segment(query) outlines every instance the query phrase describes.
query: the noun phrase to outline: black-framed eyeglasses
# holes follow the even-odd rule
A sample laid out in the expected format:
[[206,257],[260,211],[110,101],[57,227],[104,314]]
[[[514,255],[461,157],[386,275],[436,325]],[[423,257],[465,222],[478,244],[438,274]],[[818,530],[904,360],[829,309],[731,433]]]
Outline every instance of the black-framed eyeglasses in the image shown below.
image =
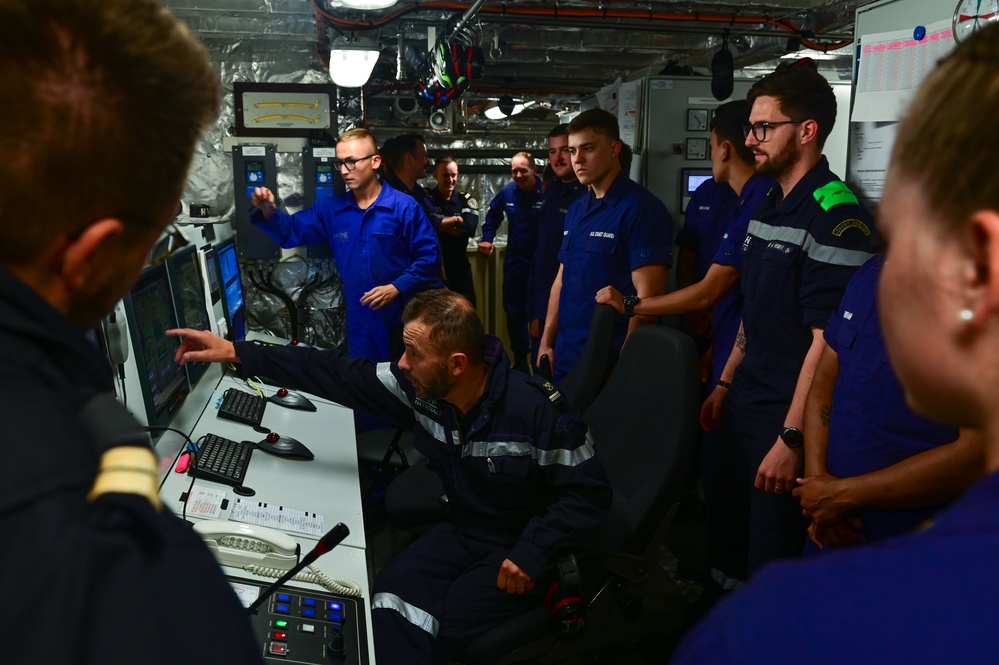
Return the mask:
[[788,124],[801,124],[806,120],[789,120],[785,121],[763,121],[755,123],[751,125],[743,125],[744,138],[748,138],[751,133],[758,142],[762,142],[766,141],[767,131],[768,129]]
[[345,166],[348,172],[354,171],[358,163],[371,158],[375,156],[378,153],[374,153],[363,157],[355,159],[349,159],[345,160],[333,159],[333,167],[339,172]]

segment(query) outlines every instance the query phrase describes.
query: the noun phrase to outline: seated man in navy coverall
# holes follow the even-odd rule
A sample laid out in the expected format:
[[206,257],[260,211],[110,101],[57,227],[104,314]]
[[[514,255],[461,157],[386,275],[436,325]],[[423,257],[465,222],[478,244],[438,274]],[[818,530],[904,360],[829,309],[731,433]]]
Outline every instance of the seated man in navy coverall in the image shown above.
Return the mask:
[[376,578],[372,607],[375,647],[379,665],[449,662],[466,644],[502,621],[537,606],[541,601],[536,585],[556,546],[600,525],[611,503],[611,489],[585,426],[549,383],[511,370],[499,339],[484,336],[481,322],[468,300],[446,289],[419,293],[405,309],[405,355],[395,364],[350,359],[338,352],[286,347],[265,348],[251,343],[230,343],[207,332],[188,330],[168,331],[186,337],[177,354],[181,361],[239,362],[245,375],[263,374],[354,408],[367,410],[399,426],[414,429],[413,443],[441,478],[448,497],[448,520],[430,531],[391,562]]
[[999,415],[999,199],[999,172],[993,166],[999,146],[999,125],[968,110],[999,108],[999,26],[992,25],[969,37],[928,76],[898,128],[879,212],[879,229],[889,243],[878,287],[878,305],[887,351],[914,411],[953,427],[968,427],[984,431],[987,476],[922,531],[863,547],[849,548],[815,560],[783,563],[765,568],[694,630],[673,660],[677,663],[780,663],[799,659],[811,665],[909,663],[993,663],[999,648],[994,615],[999,604]]
[[[158,237],[175,214],[196,141],[216,115],[221,92],[209,55],[182,24],[152,0],[4,0],[0,5],[0,22],[6,33],[0,44],[1,179],[10,200],[0,211],[0,417],[6,461],[0,468],[0,661],[7,663],[75,663],[128,664],[227,663],[243,665],[262,662],[244,611],[201,539],[159,502],[157,460],[138,422],[115,400],[109,362],[87,336],[135,281]],[[190,630],[192,617],[211,623]]]

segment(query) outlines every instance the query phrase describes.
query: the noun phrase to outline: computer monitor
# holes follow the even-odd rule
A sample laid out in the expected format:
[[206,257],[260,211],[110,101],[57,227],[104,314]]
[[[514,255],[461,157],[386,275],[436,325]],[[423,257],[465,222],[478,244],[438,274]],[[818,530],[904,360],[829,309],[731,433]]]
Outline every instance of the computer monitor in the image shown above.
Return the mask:
[[124,301],[127,320],[149,426],[162,426],[167,425],[190,391],[187,375],[183,367],[175,361],[175,353],[180,343],[179,339],[165,335],[165,330],[177,327],[176,310],[174,305],[165,265],[161,264],[145,269]]
[[686,212],[687,205],[692,194],[705,182],[713,177],[713,173],[711,168],[683,168],[681,171],[681,183],[680,192],[682,204],[681,207],[681,212]]
[[[211,323],[207,311],[205,295],[206,289],[196,248],[190,245],[171,255],[167,261],[168,274],[179,327],[191,328],[199,330],[211,330]],[[208,367],[208,363],[187,363],[186,366],[191,387],[195,386]]]
[[234,240],[229,240],[218,247],[216,251],[223,289],[223,303],[228,329],[227,338],[233,341],[241,341],[245,339],[246,329],[246,314],[236,246]]
[[219,268],[216,256],[216,249],[210,245],[206,245],[202,250],[204,257],[204,264],[206,267],[209,291],[212,305],[219,303],[221,296],[221,286],[219,274]]

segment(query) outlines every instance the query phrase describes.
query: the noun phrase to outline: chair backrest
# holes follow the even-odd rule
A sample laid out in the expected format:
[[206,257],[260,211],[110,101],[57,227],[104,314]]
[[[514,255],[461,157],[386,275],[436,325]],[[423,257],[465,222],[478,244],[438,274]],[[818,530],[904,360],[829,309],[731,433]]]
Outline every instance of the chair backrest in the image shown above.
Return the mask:
[[587,340],[582,353],[576,363],[559,384],[559,389],[566,397],[574,409],[580,412],[586,411],[600,391],[608,375],[616,354],[613,345],[615,320],[619,316],[614,308],[609,305],[599,304],[595,306]]
[[670,507],[679,501],[696,447],[699,408],[701,401],[696,345],[687,334],[663,326],[647,324],[631,334],[607,383],[583,417],[593,434],[597,454],[607,472],[614,490],[613,503],[599,540],[609,548],[629,550],[631,545],[648,541]]

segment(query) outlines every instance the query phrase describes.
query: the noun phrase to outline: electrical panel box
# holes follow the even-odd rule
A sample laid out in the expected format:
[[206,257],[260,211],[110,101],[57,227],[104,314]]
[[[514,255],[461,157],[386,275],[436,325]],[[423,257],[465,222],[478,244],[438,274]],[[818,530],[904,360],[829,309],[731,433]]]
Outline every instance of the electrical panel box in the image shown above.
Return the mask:
[[276,147],[272,144],[265,145],[234,145],[232,151],[235,206],[235,216],[237,244],[239,256],[245,259],[274,259],[280,257],[280,247],[263,232],[250,222],[250,214],[253,209],[251,198],[255,187],[267,187],[278,197],[277,184]]
[[[335,147],[324,147],[306,146],[303,151],[303,195],[305,208],[311,207],[316,201],[325,198],[331,198],[336,194],[340,194],[346,191],[345,185],[338,171],[333,164],[335,157]],[[307,253],[310,258],[332,258],[332,251],[328,243],[320,243],[307,246]]]

